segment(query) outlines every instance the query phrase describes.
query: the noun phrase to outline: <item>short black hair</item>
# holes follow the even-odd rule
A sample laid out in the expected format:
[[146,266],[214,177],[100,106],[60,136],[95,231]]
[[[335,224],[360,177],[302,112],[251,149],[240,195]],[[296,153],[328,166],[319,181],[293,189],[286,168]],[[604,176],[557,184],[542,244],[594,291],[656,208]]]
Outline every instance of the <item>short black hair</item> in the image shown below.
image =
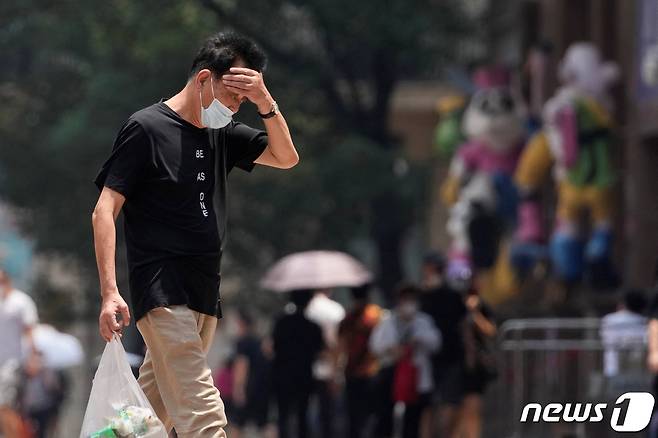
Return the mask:
[[204,42],[193,61],[190,71],[189,77],[191,78],[203,69],[208,69],[218,76],[229,70],[235,63],[239,59],[245,62],[248,68],[261,72],[265,69],[267,61],[266,55],[258,45],[252,40],[244,36],[234,32],[220,32],[210,37]]
[[290,292],[290,300],[297,308],[299,312],[305,310],[308,305],[313,297],[315,293],[311,290],[295,290]]
[[443,273],[445,269],[446,263],[445,258],[441,252],[437,251],[430,251],[424,255],[423,260],[423,264],[431,266],[435,268],[439,273]]
[[409,299],[416,299],[421,294],[421,290],[417,286],[413,284],[403,283],[398,286],[395,291],[395,295],[397,296],[398,300]]
[[366,283],[362,285],[350,288],[351,295],[354,300],[364,300],[368,298],[371,286],[371,284],[370,283]]
[[648,304],[648,299],[644,290],[640,289],[633,288],[628,290],[624,294],[624,304],[626,308],[633,313],[642,314],[645,310]]

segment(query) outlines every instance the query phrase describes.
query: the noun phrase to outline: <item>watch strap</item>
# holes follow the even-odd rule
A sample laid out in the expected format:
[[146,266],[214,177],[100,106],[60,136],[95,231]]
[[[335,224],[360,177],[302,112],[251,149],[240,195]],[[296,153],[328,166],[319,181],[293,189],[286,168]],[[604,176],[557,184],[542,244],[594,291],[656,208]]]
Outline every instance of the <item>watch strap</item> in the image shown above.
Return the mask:
[[273,117],[277,115],[279,111],[278,105],[275,100],[272,104],[272,108],[271,111],[265,114],[258,112],[259,116],[263,119],[268,119]]

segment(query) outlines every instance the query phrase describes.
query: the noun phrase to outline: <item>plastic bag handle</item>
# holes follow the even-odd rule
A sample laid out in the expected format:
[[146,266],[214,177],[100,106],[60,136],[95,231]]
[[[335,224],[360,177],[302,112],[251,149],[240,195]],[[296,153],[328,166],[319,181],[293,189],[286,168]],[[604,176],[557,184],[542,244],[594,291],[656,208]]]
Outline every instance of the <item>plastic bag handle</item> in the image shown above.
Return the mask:
[[120,336],[115,332],[109,344],[111,351],[112,357],[118,370],[132,374],[132,370],[127,360],[126,353],[121,340]]

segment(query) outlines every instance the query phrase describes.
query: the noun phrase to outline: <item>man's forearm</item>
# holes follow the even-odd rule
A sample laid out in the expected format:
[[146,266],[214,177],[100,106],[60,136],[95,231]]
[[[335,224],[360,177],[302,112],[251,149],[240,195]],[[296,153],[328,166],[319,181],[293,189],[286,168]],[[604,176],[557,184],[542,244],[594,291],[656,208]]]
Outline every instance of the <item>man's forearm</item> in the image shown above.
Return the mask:
[[648,329],[648,347],[649,353],[658,354],[658,319],[653,318],[649,320]]
[[299,160],[298,154],[294,146],[292,139],[286,120],[282,114],[280,112],[275,116],[267,119],[263,119],[268,136],[268,145],[271,153],[282,163],[287,163],[291,166],[295,165]]
[[235,387],[243,390],[246,386],[247,379],[249,370],[249,364],[248,359],[244,356],[238,356],[234,366],[234,383]]
[[24,329],[24,338],[26,342],[29,353],[32,354],[36,353],[37,351],[34,339],[34,326],[30,326]]
[[497,330],[495,325],[490,321],[478,310],[473,312],[473,320],[479,331],[483,333],[486,337],[492,337],[496,335]]
[[116,238],[116,230],[114,218],[111,212],[98,212],[93,215],[94,244],[99,275],[101,292],[102,295],[118,291],[117,286],[115,264]]

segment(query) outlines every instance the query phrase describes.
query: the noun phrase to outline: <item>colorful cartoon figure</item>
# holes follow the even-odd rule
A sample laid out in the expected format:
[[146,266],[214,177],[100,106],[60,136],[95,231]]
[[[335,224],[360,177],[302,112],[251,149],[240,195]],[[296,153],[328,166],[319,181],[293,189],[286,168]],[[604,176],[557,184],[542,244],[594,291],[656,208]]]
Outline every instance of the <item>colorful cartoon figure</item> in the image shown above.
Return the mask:
[[[523,199],[518,212],[517,246],[515,251],[517,263],[522,264],[528,248],[541,243],[544,235],[537,193],[545,177],[552,167],[556,186],[558,200],[555,230],[548,247],[554,270],[562,280],[577,281],[588,267],[589,278],[596,284],[603,285],[613,280],[610,258],[612,244],[611,221],[611,191],[614,181],[611,159],[612,132],[611,99],[607,92],[610,86],[618,78],[618,68],[612,63],[603,61],[597,48],[589,43],[576,43],[568,49],[559,67],[559,75],[562,85],[544,107],[542,131],[533,137],[523,152],[515,178]],[[592,223],[591,232],[587,238],[580,233],[581,214],[588,211]]]
[[467,140],[459,146],[453,157],[447,179],[443,183],[441,194],[444,202],[451,207],[447,228],[452,240],[448,272],[461,272],[465,267],[486,269],[493,266],[497,257],[500,238],[507,224],[514,221],[516,209],[516,193],[512,178],[525,134],[523,117],[519,106],[512,96],[508,86],[509,76],[505,70],[499,68],[479,69],[475,74],[474,81],[479,88],[472,97],[463,115],[462,128]]

